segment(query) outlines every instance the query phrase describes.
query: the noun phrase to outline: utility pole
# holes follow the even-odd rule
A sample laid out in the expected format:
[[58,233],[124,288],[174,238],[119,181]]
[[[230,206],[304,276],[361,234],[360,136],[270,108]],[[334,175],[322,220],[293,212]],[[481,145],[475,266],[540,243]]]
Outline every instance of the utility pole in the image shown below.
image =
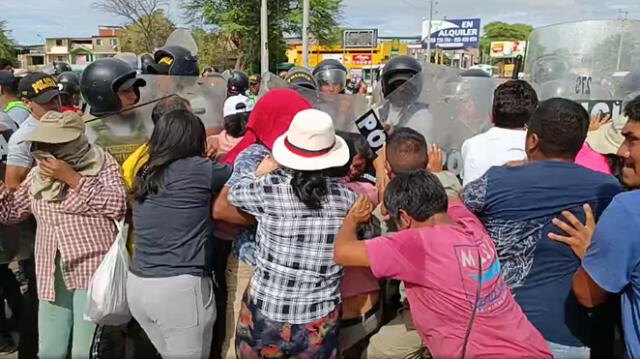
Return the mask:
[[267,0],[262,0],[261,5],[261,61],[261,74],[263,75],[269,71],[269,60],[268,37],[268,15]]
[[617,65],[616,70],[619,71],[621,70],[622,53],[623,49],[624,38],[626,29],[626,23],[628,19],[628,17],[629,11],[624,11],[621,9],[619,9],[619,13],[621,16],[621,20],[620,39],[617,57]]
[[427,62],[431,64],[431,49],[432,31],[433,11],[434,0],[430,0],[429,13],[428,35],[427,38]]
[[309,66],[309,36],[308,31],[309,27],[310,5],[310,0],[303,0],[303,15],[302,38],[302,66],[308,68]]

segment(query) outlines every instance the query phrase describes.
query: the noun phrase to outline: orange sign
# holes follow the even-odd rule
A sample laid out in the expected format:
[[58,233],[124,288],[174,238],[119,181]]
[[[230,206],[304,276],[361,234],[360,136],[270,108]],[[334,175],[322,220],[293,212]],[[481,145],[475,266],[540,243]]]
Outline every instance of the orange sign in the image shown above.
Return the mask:
[[526,48],[526,41],[499,41],[495,42],[492,42],[490,49],[491,53],[491,57],[498,58],[509,58],[516,57],[520,55],[524,56]]

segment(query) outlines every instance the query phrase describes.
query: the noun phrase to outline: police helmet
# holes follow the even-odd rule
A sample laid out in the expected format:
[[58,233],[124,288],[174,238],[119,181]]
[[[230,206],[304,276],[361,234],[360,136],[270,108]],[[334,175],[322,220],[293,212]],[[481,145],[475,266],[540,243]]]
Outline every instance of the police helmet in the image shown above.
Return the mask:
[[230,76],[227,81],[227,91],[229,95],[245,94],[249,88],[249,78],[247,74],[241,71],[231,71]]
[[384,66],[382,73],[382,85],[383,93],[385,97],[392,93],[396,89],[404,83],[422,71],[422,66],[416,59],[410,56],[400,56],[392,59]]
[[543,84],[550,81],[561,80],[569,74],[569,66],[567,62],[564,58],[557,55],[548,55],[536,60],[533,66],[533,81],[539,84]]
[[80,87],[83,98],[89,104],[91,114],[95,116],[99,116],[120,111],[123,108],[117,92],[133,88],[137,93],[139,99],[139,88],[146,85],[145,80],[136,77],[136,71],[128,64],[122,60],[111,58],[103,58],[97,60],[88,66],[84,71],[81,80]]
[[312,90],[317,90],[318,86],[316,80],[309,69],[302,67],[297,67],[290,69],[284,79],[292,86],[300,87],[305,88]]
[[53,64],[53,75],[57,76],[63,73],[63,72],[67,72],[72,71],[71,67],[68,63],[60,61],[54,61]]
[[80,94],[80,78],[75,72],[67,71],[60,74],[57,79],[58,86],[61,94],[63,95],[67,95],[71,96]]
[[144,74],[149,74],[148,70],[149,66],[150,66],[155,63],[153,55],[152,55],[148,53],[144,53],[146,54],[141,54],[139,57],[139,68],[141,73]]
[[154,63],[147,66],[147,72],[150,74],[177,76],[199,76],[199,68],[197,56],[195,56],[187,49],[181,46],[171,45],[173,46],[166,46],[158,50],[154,54]]
[[334,59],[327,59],[319,63],[314,69],[312,73],[316,80],[318,85],[322,89],[323,86],[339,85],[340,92],[343,92],[346,86],[348,69],[339,61]]

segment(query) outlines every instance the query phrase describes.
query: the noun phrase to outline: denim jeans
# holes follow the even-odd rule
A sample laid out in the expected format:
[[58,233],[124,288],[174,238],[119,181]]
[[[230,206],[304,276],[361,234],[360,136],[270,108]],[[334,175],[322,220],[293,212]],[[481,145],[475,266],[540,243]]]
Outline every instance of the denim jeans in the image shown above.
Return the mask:
[[590,359],[590,347],[577,347],[567,346],[550,342],[547,342],[550,349],[555,359]]

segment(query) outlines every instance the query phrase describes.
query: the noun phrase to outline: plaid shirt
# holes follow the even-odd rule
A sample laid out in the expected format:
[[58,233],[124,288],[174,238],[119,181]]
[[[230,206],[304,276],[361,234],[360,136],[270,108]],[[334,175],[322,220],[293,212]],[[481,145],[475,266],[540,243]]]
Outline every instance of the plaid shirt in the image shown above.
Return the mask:
[[64,198],[61,202],[51,202],[34,199],[29,193],[34,173],[33,169],[19,189],[13,193],[0,181],[0,222],[15,223],[25,220],[33,213],[38,223],[36,237],[35,254],[38,295],[40,300],[55,301],[54,281],[56,268],[55,261],[58,251],[61,257],[63,276],[67,289],[87,289],[92,276],[115,239],[117,232],[114,222],[124,216],[126,205],[126,194],[119,167],[111,155],[105,154],[105,163],[99,175],[95,177],[83,177],[77,189],[67,188]]
[[258,179],[253,172],[247,172],[239,182],[230,189],[229,200],[231,204],[255,216],[258,222],[257,235],[256,270],[251,282],[251,293],[255,304],[270,320],[294,324],[302,324],[314,322],[331,313],[340,302],[340,292],[339,287],[343,272],[342,268],[333,261],[335,238],[346,216],[357,196],[337,179],[327,179],[328,193],[320,210],[309,209],[296,197],[290,183],[292,177],[280,169],[267,176]]

